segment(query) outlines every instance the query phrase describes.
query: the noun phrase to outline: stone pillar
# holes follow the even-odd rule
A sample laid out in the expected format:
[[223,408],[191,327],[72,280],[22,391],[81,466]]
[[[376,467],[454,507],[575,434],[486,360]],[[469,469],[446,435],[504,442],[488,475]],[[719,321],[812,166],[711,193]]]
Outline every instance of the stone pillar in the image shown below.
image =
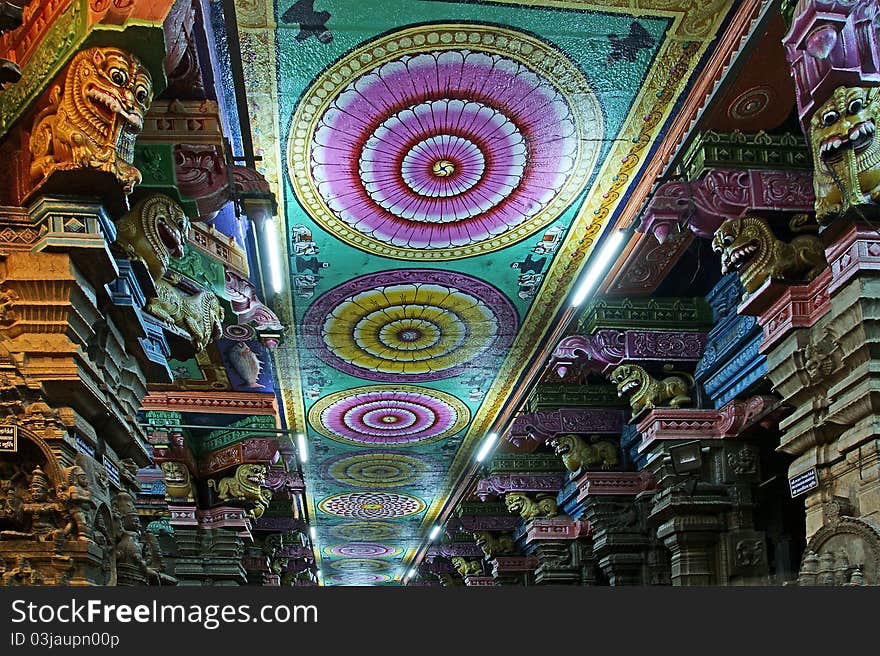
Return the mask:
[[592,553],[592,545],[589,539],[589,527],[586,523],[573,520],[565,515],[549,519],[534,519],[526,524],[526,544],[532,549],[532,553],[537,559],[538,565],[535,571],[535,585],[592,585],[596,583],[595,560]]

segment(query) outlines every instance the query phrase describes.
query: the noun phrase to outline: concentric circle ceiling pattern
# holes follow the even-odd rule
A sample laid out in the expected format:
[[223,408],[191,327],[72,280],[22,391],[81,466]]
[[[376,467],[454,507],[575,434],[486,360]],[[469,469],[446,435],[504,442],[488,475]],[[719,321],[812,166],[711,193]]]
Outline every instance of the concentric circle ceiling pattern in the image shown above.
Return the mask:
[[[292,185],[301,204],[322,227],[355,247],[384,256],[407,259],[444,260],[488,253],[521,240],[553,222],[583,190],[596,162],[603,131],[602,113],[597,99],[577,67],[553,47],[523,32],[475,24],[415,26],[365,44],[326,70],[305,93],[294,116],[288,154]],[[578,138],[587,124],[594,139]]]
[[[454,396],[442,392],[411,386],[398,386],[394,388],[369,386],[332,394],[322,399],[312,407],[309,418],[311,425],[327,437],[350,444],[365,446],[412,446],[427,443],[456,434],[466,426],[470,418],[469,409]],[[366,483],[371,479],[383,486],[380,479],[398,485],[413,481],[413,477],[425,468],[416,460],[397,460],[397,469],[384,469],[392,466],[392,457],[387,454],[365,454],[333,464],[330,474],[336,479],[361,480]]]
[[318,504],[319,510],[333,516],[363,519],[376,518],[394,518],[411,516],[423,512],[427,506],[421,499],[407,494],[378,492],[355,492],[337,494],[327,497]]
[[305,343],[324,362],[345,373],[367,379],[385,382],[419,382],[443,379],[458,375],[482,355],[501,354],[507,349],[516,333],[519,323],[516,312],[509,300],[491,285],[468,275],[435,270],[408,269],[382,272],[353,279],[326,293],[310,306],[303,320],[302,333]]

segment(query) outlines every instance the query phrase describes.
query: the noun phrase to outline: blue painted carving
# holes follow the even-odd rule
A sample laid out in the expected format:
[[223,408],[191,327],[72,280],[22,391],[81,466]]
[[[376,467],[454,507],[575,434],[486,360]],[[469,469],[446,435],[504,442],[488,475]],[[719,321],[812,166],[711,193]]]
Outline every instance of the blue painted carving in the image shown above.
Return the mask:
[[578,488],[573,479],[568,481],[563,487],[557,497],[557,502],[561,512],[575,519],[579,518],[582,514],[584,510],[582,504],[578,502]]
[[702,358],[697,364],[694,376],[715,408],[719,408],[747,389],[761,378],[767,371],[766,357],[758,352],[762,337],[762,331],[755,317],[736,314],[736,309],[743,292],[737,274],[725,275],[707,296],[716,324],[709,332],[709,341]]
[[144,323],[146,328],[147,336],[139,339],[149,362],[153,365],[148,373],[152,375],[150,380],[160,382],[173,382],[173,377],[167,359],[170,354],[170,349],[165,336],[165,332],[162,325],[148,316],[144,314]]
[[643,469],[647,461],[647,454],[639,454],[638,447],[642,440],[641,434],[639,433],[635,424],[624,424],[621,436],[621,451],[624,456],[624,462],[629,461],[632,470],[637,471]]

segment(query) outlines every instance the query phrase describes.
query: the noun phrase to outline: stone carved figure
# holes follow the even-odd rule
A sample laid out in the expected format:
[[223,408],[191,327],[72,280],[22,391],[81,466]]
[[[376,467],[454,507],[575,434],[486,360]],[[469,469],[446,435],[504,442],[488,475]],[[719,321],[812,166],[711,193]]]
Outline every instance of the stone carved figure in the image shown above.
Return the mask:
[[528,495],[522,492],[507,492],[504,499],[507,507],[510,512],[518,514],[526,521],[530,521],[539,518],[552,518],[558,515],[558,506],[555,494],[541,493],[537,494],[535,500],[531,499]]
[[93,531],[93,517],[97,506],[93,500],[89,487],[89,482],[85,470],[77,464],[67,469],[67,488],[60,496],[65,503],[69,521],[66,531],[72,535],[76,535],[77,539],[85,541],[92,541]]
[[39,180],[56,171],[88,169],[108,172],[116,176],[127,195],[141,179],[140,173],[133,165],[135,139],[143,128],[144,116],[152,101],[153,87],[150,74],[139,59],[121,49],[96,47],[81,51],[70,62],[63,84],[51,89],[49,106],[36,117],[30,141],[32,179]]
[[515,547],[513,537],[510,533],[500,533],[496,534],[486,531],[479,531],[474,533],[476,543],[488,558],[493,558],[497,556],[515,555]]
[[465,558],[456,556],[452,558],[452,563],[455,568],[462,577],[475,576],[479,576],[483,573],[481,561],[477,560],[469,560]]
[[809,126],[809,138],[814,160],[814,183],[817,219],[823,224],[853,207],[880,202],[880,145],[875,137],[880,92],[875,88],[847,87],[840,86],[832,95],[812,116]]
[[51,485],[48,477],[38,465],[32,473],[29,489],[29,495],[22,506],[22,510],[31,520],[29,537],[32,537],[38,541],[52,541],[63,537],[66,533],[60,526],[60,519],[64,510],[61,504],[50,498]]
[[188,468],[184,463],[173,461],[165,461],[160,464],[165,480],[166,500],[171,501],[178,501],[194,502],[195,498],[190,472]]
[[164,279],[156,282],[158,297],[149,300],[146,310],[168,325],[175,326],[188,333],[197,352],[202,351],[212,340],[219,339],[222,335],[222,322],[225,315],[217,297],[213,292],[202,290],[195,294],[188,294]]
[[[722,263],[722,273],[737,271],[747,296],[755,291],[769,279],[785,282],[807,283],[816,278],[827,266],[824,249],[819,239],[811,235],[801,235],[786,243],[776,238],[770,227],[764,219],[756,217],[744,217],[725,220],[715,233],[712,243],[713,251],[721,253]],[[803,229],[804,218],[793,219],[792,230]]]
[[254,519],[260,517],[268,506],[272,496],[272,492],[264,488],[267,469],[265,465],[253,464],[242,464],[237,467],[234,476],[223,478],[218,482],[212,479],[208,481],[209,488],[216,490],[220,499],[224,501],[233,500],[250,502],[256,504],[255,508],[249,512]]
[[653,378],[645,369],[638,365],[627,364],[616,367],[610,374],[610,380],[617,386],[618,396],[631,395],[630,402],[634,417],[645,410],[666,406],[678,408],[691,404],[692,398],[688,395],[693,384],[693,379],[687,374],[669,376],[660,381]]
[[574,434],[566,434],[552,438],[546,443],[553,448],[556,455],[560,456],[567,470],[571,472],[576,472],[582,469],[600,468],[604,470],[610,469],[619,465],[620,459],[617,446],[613,442],[605,440],[592,443],[587,443],[581,436]]
[[155,194],[141,200],[116,223],[117,231],[116,243],[130,259],[143,262],[147,267],[154,280],[158,281],[167,271],[171,258],[179,259],[184,256],[186,244],[190,236],[191,228],[190,221],[178,204],[169,197],[162,194]]

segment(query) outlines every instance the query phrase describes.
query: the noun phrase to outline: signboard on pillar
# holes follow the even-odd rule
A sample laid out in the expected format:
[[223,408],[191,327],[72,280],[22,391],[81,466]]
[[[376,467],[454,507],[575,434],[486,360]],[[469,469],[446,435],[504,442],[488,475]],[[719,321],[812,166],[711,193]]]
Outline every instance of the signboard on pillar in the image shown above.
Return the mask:
[[18,452],[18,427],[15,425],[0,425],[0,452]]
[[818,487],[818,477],[816,468],[815,467],[807,471],[789,478],[790,493],[792,498],[796,497]]

